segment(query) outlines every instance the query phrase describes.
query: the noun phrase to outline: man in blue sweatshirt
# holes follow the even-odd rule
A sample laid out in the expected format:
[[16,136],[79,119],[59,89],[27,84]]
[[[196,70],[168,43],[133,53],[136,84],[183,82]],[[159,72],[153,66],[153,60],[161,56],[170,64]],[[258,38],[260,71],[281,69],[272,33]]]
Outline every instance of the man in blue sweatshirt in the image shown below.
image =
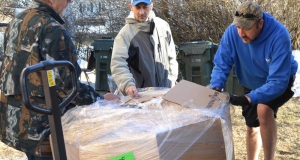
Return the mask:
[[246,138],[247,154],[248,160],[257,159],[262,145],[264,150],[264,159],[269,160],[274,159],[277,137],[277,125],[275,120],[278,108],[290,99],[294,94],[291,89],[298,66],[292,55],[291,39],[289,33],[286,28],[269,14],[262,11],[262,9],[257,3],[246,1],[241,4],[237,9],[234,15],[233,24],[227,28],[222,38],[218,49],[214,59],[214,67],[211,76],[211,88],[220,91],[222,90],[232,67],[234,65],[239,82],[244,88],[244,95],[230,95],[230,102],[234,105],[242,106],[242,113],[245,119],[247,127],[247,134]]

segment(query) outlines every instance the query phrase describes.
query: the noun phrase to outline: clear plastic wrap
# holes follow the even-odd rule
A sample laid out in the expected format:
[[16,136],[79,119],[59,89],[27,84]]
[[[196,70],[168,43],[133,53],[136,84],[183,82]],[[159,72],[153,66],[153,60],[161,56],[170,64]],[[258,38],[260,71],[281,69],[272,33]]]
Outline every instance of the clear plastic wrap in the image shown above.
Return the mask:
[[124,96],[120,90],[119,89],[116,83],[110,74],[107,74],[107,79],[110,92],[115,94],[116,95],[120,96]]
[[136,102],[130,104],[121,102],[127,97],[121,97],[121,101],[98,101],[91,105],[83,106],[78,106],[68,111],[62,118],[62,122],[65,141],[68,159],[74,160],[78,159],[82,160],[89,159],[105,160],[128,152],[132,152],[136,160],[154,160],[159,159],[163,160],[176,159],[226,159],[234,159],[231,123],[229,110],[230,104],[224,101],[217,109],[206,109],[193,106],[188,102],[183,106],[167,101],[163,100],[162,96],[170,89],[166,88],[148,88],[139,90],[140,96],[150,96],[154,98],[143,103]]

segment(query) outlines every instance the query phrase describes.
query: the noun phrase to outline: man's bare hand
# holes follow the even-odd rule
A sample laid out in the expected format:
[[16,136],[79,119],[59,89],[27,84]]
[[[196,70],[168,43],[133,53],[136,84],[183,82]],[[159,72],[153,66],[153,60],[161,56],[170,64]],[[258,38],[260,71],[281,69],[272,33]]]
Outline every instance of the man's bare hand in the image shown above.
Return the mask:
[[103,95],[104,99],[109,101],[114,100],[119,100],[120,98],[116,95],[111,93],[107,93]]
[[139,97],[138,92],[135,86],[129,86],[126,90],[126,94],[133,97],[138,97],[138,95]]

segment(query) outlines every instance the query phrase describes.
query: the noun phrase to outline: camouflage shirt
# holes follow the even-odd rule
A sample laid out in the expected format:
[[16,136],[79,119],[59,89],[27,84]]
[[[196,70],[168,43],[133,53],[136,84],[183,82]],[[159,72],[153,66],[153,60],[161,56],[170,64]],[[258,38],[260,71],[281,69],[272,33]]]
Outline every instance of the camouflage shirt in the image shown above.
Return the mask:
[[[50,132],[47,115],[39,114],[28,110],[22,103],[20,85],[20,76],[23,69],[28,66],[36,64],[44,60],[68,60],[74,64],[78,77],[81,71],[77,61],[76,49],[66,29],[62,26],[64,22],[60,16],[49,6],[39,2],[33,1],[30,7],[15,17],[10,23],[5,32],[4,47],[5,52],[3,61],[0,72],[0,102],[0,139],[6,144],[24,152],[37,156],[46,157],[51,155],[48,137]],[[28,76],[28,88],[31,104],[46,108],[43,87],[40,72],[32,73]],[[71,93],[72,85],[69,70],[65,67],[54,68],[54,71],[56,84],[62,92],[57,92],[57,94],[62,100],[65,96],[63,93]],[[99,95],[91,86],[80,83],[78,79],[79,92],[73,103],[76,105],[84,105],[94,103]]]

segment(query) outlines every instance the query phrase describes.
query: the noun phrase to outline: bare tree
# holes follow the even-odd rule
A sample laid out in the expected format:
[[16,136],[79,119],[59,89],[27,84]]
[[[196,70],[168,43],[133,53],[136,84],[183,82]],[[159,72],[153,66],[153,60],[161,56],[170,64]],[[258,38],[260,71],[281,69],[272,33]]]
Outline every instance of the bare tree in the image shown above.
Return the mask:
[[124,24],[125,22],[125,18],[128,14],[130,10],[128,6],[129,4],[128,0],[92,0],[86,1],[76,0],[69,9],[67,13],[64,17],[66,23],[65,25],[67,29],[71,34],[73,39],[74,39],[77,50],[80,52],[83,46],[88,46],[96,39],[103,37],[112,37],[114,38]]
[[287,27],[290,33],[293,47],[293,49],[300,49],[300,22],[299,20],[300,14],[299,10],[300,2],[299,0],[283,0],[285,1],[279,0],[259,0],[258,3],[262,6],[265,11],[271,14]]
[[[182,0],[154,0],[154,8],[157,14],[170,23],[175,43],[179,45],[184,42],[197,39],[202,39],[211,41],[219,44],[221,37],[227,26],[231,24],[233,19],[233,13],[238,5],[245,0]],[[261,5],[263,9],[271,14],[288,28],[290,33],[293,46],[294,49],[300,49],[300,23],[299,19],[300,15],[298,8],[300,5],[300,0],[257,0],[256,2]]]
[[156,0],[154,3],[155,10],[158,14],[158,16],[166,20],[170,23],[174,40],[176,44],[180,44],[184,42],[192,40],[201,39],[207,40],[215,42],[219,42],[220,39],[227,26],[232,22],[232,17],[233,9],[236,4],[232,1],[228,1],[214,0],[215,1],[207,0],[199,0],[195,1],[183,0]]
[[[175,43],[178,45],[187,41],[201,39],[211,41],[215,43],[219,43],[220,39],[228,25],[232,23],[234,11],[239,4],[246,0],[153,0],[154,4],[154,10],[158,16],[166,20],[170,24]],[[109,36],[114,38],[119,31],[125,24],[125,19],[128,15],[130,10],[129,8],[130,0],[88,0],[84,1],[80,0],[74,0],[67,14],[64,18],[66,23],[66,27],[72,36],[78,49],[82,46],[91,44],[93,40],[97,39],[104,36]],[[300,49],[300,20],[299,22],[300,13],[297,8],[300,4],[300,0],[256,0],[263,8],[263,9],[271,14],[286,26],[290,33],[293,46],[294,49]],[[0,9],[0,16],[11,17],[14,17],[14,12],[2,6],[15,7],[27,7],[32,0],[2,0],[0,3],[2,7]]]

